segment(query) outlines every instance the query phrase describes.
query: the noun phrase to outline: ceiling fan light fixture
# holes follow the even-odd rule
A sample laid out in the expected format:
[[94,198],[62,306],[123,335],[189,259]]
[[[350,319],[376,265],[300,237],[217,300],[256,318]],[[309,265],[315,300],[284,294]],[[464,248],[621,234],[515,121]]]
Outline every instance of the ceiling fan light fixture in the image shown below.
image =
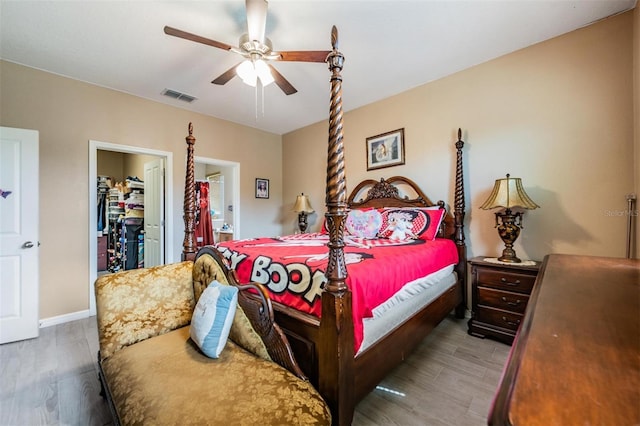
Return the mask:
[[257,79],[260,78],[261,86],[266,86],[274,82],[274,79],[266,63],[260,59],[254,60],[256,61],[247,60],[241,63],[236,69],[236,73],[242,80],[246,84],[250,86],[255,87],[257,83]]
[[257,87],[259,81],[261,88],[274,82],[287,95],[291,95],[297,92],[295,88],[275,67],[262,61],[314,62],[325,63],[332,51],[273,51],[273,46],[271,40],[265,36],[268,2],[267,0],[245,0],[248,33],[242,34],[237,47],[168,26],[163,27],[165,34],[214,47],[237,54],[243,57],[245,61],[228,69],[210,82],[214,85],[225,85],[237,74],[244,83],[252,87]]
[[236,69],[236,73],[242,80],[246,84],[250,86],[255,87],[257,82],[257,74],[253,64],[251,60],[246,60],[239,65]]
[[274,82],[274,79],[272,75],[268,66],[263,60],[260,59],[255,61],[254,66],[255,64],[255,70],[257,75],[260,79],[262,86],[266,86]]

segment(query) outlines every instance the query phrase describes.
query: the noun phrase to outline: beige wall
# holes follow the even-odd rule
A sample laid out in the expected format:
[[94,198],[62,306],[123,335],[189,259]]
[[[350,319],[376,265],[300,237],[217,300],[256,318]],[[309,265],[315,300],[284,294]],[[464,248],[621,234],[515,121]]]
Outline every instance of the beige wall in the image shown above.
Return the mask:
[[123,174],[121,178],[122,183],[123,181],[124,183],[129,176],[134,177],[138,177],[140,180],[144,180],[145,176],[144,171],[144,167],[145,163],[157,160],[157,157],[152,155],[145,155],[122,153],[123,159]]
[[124,174],[123,167],[124,160],[123,159],[123,153],[103,150],[97,150],[96,159],[97,166],[96,170],[98,176],[109,176],[116,182],[121,180]]
[[[508,172],[522,178],[527,192],[543,208],[525,213],[525,229],[515,248],[522,257],[540,259],[549,252],[624,256],[625,222],[625,193],[640,192],[638,165],[640,132],[637,118],[640,103],[638,14],[636,10],[486,63],[388,99],[345,114],[346,163],[349,189],[362,179],[403,174],[418,182],[430,197],[451,203],[454,160],[453,147],[457,126],[464,128],[468,255],[497,255],[503,246],[493,226],[493,212],[478,210],[496,179]],[[34,129],[40,131],[40,318],[47,318],[88,310],[88,246],[88,140],[93,140],[173,152],[173,201],[174,235],[170,237],[178,261],[183,235],[182,209],[187,123],[194,122],[197,156],[240,162],[241,189],[241,238],[294,232],[297,216],[291,211],[296,194],[307,193],[317,213],[310,216],[311,230],[317,229],[323,216],[328,123],[322,122],[290,133],[283,137],[6,62],[0,61],[0,126]],[[365,137],[401,127],[405,128],[407,164],[374,172],[366,172]],[[254,199],[255,177],[270,178],[270,200]]]
[[[456,130],[462,126],[465,145],[464,161],[467,210],[466,225],[469,255],[498,255],[504,247],[495,230],[493,212],[477,208],[488,196],[496,179],[508,174],[522,178],[526,191],[542,208],[525,212],[524,229],[514,248],[522,258],[541,259],[550,252],[616,256],[625,255],[625,195],[634,190],[633,161],[634,152],[633,87],[632,69],[633,13],[625,13],[568,34],[510,54],[373,104],[346,113],[344,117],[345,156],[348,191],[363,179],[405,175],[418,183],[430,198],[453,202],[452,188],[454,176]],[[327,140],[327,123],[318,123],[283,136],[284,203],[292,203],[297,192],[307,192],[320,217],[311,227],[316,231],[323,215]],[[406,165],[366,172],[365,141],[367,137],[400,128],[405,128]],[[295,223],[295,213],[289,213],[284,225],[285,229]],[[345,52],[347,68],[349,56],[358,52]],[[349,80],[343,82],[346,97]]]
[[[240,162],[241,224],[242,237],[281,234],[282,176],[282,152],[280,136],[110,90],[0,60],[0,124],[4,126],[39,130],[40,140],[40,319],[88,310],[89,306],[89,236],[88,231],[89,139],[105,142],[173,152],[173,205],[169,207],[174,220],[174,235],[168,236],[177,261],[181,251],[184,225],[182,217],[187,127],[193,121],[197,156]],[[270,178],[271,192],[269,200],[254,199],[254,182],[256,177]]]
[[112,177],[114,182],[125,182],[126,178],[130,176],[136,176],[142,180],[144,179],[144,163],[152,161],[158,158],[152,155],[132,154],[102,150],[98,150],[96,155],[97,171],[97,175],[103,175]]

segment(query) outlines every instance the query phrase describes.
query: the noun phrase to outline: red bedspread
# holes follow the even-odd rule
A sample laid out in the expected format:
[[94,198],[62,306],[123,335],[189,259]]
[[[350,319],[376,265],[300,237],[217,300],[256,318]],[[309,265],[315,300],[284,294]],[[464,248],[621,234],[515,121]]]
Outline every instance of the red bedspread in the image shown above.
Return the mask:
[[[267,286],[271,293],[272,299],[301,311],[321,317],[321,293],[326,281],[325,275],[328,253],[328,234],[312,233],[272,238],[265,238],[229,241],[218,244],[219,251],[231,262],[231,267],[237,271],[240,282],[258,282]],[[436,239],[432,241],[417,240],[405,242],[395,242],[386,239],[366,240],[346,236],[344,249],[348,275],[346,283],[351,291],[355,341],[355,351],[359,349],[363,336],[363,319],[372,316],[372,310],[396,293],[405,284],[458,262],[457,250],[453,241],[446,239]]]

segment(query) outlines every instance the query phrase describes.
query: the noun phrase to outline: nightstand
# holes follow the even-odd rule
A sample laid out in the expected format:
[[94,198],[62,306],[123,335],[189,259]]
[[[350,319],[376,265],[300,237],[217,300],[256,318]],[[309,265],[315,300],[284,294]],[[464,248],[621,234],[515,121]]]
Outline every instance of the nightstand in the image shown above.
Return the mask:
[[471,266],[472,284],[471,292],[472,298],[472,316],[468,323],[468,330],[469,334],[480,337],[490,337],[508,344],[512,343],[521,322],[541,264],[537,262],[533,265],[524,266],[520,264],[508,264],[488,262],[486,256],[473,258],[469,262]]
[[233,231],[220,231],[218,234],[218,238],[217,242],[224,242],[233,240]]

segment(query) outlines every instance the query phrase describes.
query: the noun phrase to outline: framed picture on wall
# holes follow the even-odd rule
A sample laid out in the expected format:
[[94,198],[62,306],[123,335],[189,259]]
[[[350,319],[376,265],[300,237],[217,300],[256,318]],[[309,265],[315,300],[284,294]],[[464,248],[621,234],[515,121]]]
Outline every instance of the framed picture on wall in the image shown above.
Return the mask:
[[404,137],[404,130],[403,128],[366,138],[367,170],[371,170],[405,164]]
[[268,179],[260,178],[256,178],[255,191],[255,198],[259,198],[268,199],[269,197],[269,181]]

